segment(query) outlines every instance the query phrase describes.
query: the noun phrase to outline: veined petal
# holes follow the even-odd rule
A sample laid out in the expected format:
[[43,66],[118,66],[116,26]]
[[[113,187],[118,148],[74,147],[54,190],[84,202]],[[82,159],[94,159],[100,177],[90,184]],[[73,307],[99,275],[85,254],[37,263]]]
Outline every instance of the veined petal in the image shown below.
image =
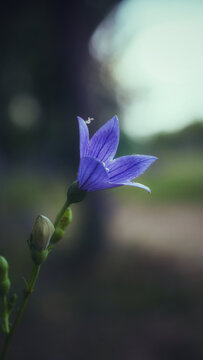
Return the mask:
[[80,157],[84,157],[86,154],[87,149],[89,140],[89,131],[87,126],[85,122],[82,118],[78,116],[78,118],[77,116],[79,126],[80,140]]
[[140,183],[135,182],[131,182],[131,181],[129,182],[122,182],[122,184],[120,185],[125,186],[123,185],[127,186],[131,186],[140,188],[145,190],[150,193],[151,193],[151,192],[150,188]]
[[108,176],[108,174],[105,168],[102,163],[95,159],[90,157],[84,157],[80,159],[80,161],[78,175],[79,187],[83,190],[87,190],[88,192],[95,191],[95,187],[96,188],[100,189],[99,185],[109,181]]
[[113,188],[124,186],[131,186],[140,188],[145,190],[151,193],[151,192],[150,188],[140,183],[128,181],[124,182],[118,183],[112,183],[110,182],[101,184],[100,182],[99,189],[96,185],[92,191],[100,190],[103,190]]
[[89,142],[88,151],[86,154],[87,156],[96,158],[97,159],[102,162],[107,162],[111,160],[114,156],[117,150],[118,145],[119,141],[119,124],[117,116],[115,116],[110,120],[97,131],[93,136]]
[[153,156],[141,155],[132,155],[128,156],[123,156],[118,158],[114,160],[109,164],[108,165],[109,172],[108,174],[110,182],[114,182],[116,183],[128,181],[128,182],[137,177],[141,175],[157,158]]

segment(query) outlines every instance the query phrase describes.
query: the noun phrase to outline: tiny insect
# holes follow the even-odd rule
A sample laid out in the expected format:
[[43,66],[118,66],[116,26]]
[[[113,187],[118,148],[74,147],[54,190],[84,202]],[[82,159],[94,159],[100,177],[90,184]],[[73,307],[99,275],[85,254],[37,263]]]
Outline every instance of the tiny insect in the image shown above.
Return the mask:
[[87,121],[86,119],[85,122],[87,124],[89,124],[95,119],[93,118],[88,117]]

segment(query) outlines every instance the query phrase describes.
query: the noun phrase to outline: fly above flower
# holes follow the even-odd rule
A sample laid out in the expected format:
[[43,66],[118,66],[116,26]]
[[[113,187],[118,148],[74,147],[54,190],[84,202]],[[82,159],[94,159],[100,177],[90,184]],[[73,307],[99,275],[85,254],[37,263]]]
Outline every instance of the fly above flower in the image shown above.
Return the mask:
[[131,181],[141,175],[157,158],[156,156],[140,155],[132,155],[119,157],[114,159],[117,149],[119,141],[119,124],[117,116],[115,116],[105,124],[95,133],[91,139],[89,137],[89,131],[85,121],[80,117],[78,117],[80,137],[80,161],[77,181],[78,181],[80,190],[81,189],[89,192],[117,187],[124,185],[138,187],[146,190],[150,193],[150,189],[145,185]]
[[90,124],[94,119],[95,118],[88,117],[87,121],[86,119],[85,122],[86,124]]

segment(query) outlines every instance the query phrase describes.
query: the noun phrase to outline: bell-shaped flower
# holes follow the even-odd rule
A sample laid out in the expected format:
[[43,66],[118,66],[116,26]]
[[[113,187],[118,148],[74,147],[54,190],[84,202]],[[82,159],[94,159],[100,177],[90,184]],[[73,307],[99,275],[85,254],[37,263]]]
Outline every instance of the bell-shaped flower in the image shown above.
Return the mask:
[[91,139],[89,137],[89,131],[86,123],[82,118],[78,117],[80,137],[80,161],[77,181],[78,181],[80,189],[89,192],[117,187],[124,185],[138,187],[146,190],[150,193],[150,189],[146,185],[131,181],[141,175],[157,158],[156,156],[142,155],[131,155],[119,157],[114,159],[119,142],[119,124],[117,116],[115,116],[105,124],[93,135]]

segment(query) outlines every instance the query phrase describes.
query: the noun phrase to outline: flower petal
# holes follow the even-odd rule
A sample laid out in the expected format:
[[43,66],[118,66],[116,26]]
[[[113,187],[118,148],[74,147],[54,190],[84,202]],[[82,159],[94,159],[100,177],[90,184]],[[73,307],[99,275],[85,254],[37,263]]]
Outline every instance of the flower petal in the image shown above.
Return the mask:
[[105,168],[102,163],[101,163],[95,159],[90,157],[82,157],[80,161],[78,175],[79,187],[83,190],[87,190],[88,192],[95,191],[95,188],[100,190],[100,185],[109,181],[108,176],[108,174]]
[[100,183],[99,185],[99,189],[96,185],[92,191],[100,190],[103,190],[113,188],[124,186],[131,186],[140,188],[145,190],[151,193],[151,192],[150,188],[142,184],[134,182],[126,181],[127,182],[115,183],[110,182],[106,183]]
[[122,185],[127,186],[131,186],[140,188],[145,190],[149,192],[150,194],[151,192],[150,188],[140,183],[135,182],[131,182],[131,181],[129,182],[122,182],[121,185],[124,186]]
[[97,159],[102,162],[105,162],[111,160],[114,156],[117,150],[118,145],[119,141],[119,124],[117,116],[115,116],[104,125],[94,134],[89,143],[89,148],[87,154],[87,156],[93,157]]
[[79,126],[80,140],[80,157],[84,157],[86,155],[86,151],[88,146],[89,138],[89,131],[87,126],[85,122],[82,118],[78,116],[78,118],[77,116]]
[[116,182],[114,183],[129,181],[141,175],[157,158],[153,156],[141,155],[133,155],[129,156],[123,156],[118,158],[114,160],[109,164],[108,165],[109,172],[108,174],[110,182]]

